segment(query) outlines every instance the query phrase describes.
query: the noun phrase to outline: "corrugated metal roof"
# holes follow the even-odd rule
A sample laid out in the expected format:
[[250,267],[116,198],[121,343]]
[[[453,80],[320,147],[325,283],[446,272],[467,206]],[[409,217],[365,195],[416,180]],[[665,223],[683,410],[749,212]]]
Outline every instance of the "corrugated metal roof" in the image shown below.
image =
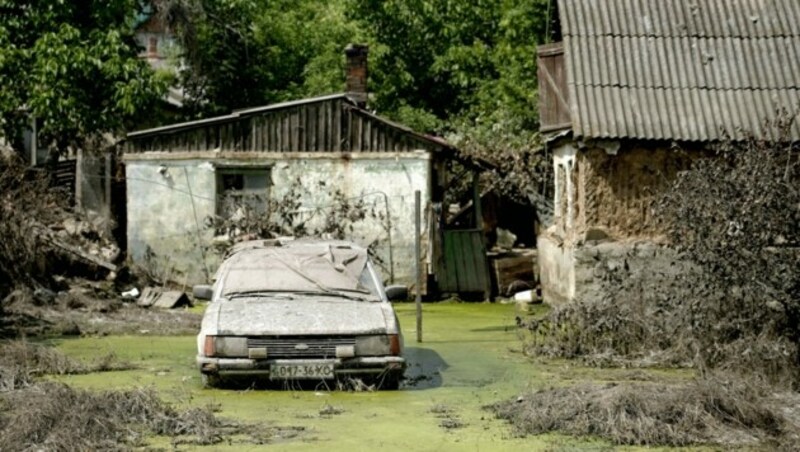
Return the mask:
[[[751,133],[759,137],[775,137],[775,131],[764,128],[765,121],[776,117],[779,108],[797,113],[800,108],[800,0],[559,0],[573,128],[576,135],[590,137],[661,139],[697,141],[721,139],[728,135],[737,138]],[[800,120],[792,129],[792,138],[800,140]]]

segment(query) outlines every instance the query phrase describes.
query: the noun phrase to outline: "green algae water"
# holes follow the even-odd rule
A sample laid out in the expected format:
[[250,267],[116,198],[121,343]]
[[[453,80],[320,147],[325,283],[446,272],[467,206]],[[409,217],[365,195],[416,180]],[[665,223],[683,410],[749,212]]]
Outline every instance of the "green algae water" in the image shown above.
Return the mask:
[[[607,443],[575,439],[559,435],[545,435],[523,438],[516,437],[509,425],[496,419],[485,406],[528,390],[569,383],[571,375],[581,380],[597,378],[600,371],[584,368],[576,369],[569,363],[561,361],[534,362],[522,354],[516,323],[517,312],[513,304],[444,302],[424,305],[423,343],[415,343],[414,304],[397,304],[396,309],[405,334],[405,355],[409,362],[406,381],[400,390],[369,392],[283,389],[253,390],[204,389],[194,364],[195,336],[113,336],[64,339],[57,346],[69,356],[88,361],[109,353],[138,367],[134,370],[62,377],[58,379],[76,386],[93,389],[121,389],[144,386],[156,388],[164,398],[182,405],[201,406],[212,404],[219,408],[218,416],[268,426],[299,427],[302,431],[267,444],[223,443],[211,446],[179,446],[183,450],[299,450],[360,451],[387,450],[430,451],[467,450],[484,451],[610,449]],[[153,438],[151,447],[172,448],[167,438]]]

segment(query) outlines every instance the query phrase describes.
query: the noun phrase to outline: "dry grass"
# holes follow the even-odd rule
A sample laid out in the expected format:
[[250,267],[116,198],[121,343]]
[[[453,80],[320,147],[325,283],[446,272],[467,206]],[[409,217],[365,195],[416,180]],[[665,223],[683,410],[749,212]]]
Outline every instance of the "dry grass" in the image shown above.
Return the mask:
[[754,445],[759,447],[767,446],[791,450],[800,445],[795,433],[798,428],[785,414],[785,406],[772,395],[764,392],[759,382],[739,380],[733,381],[712,377],[681,385],[670,385],[643,383],[609,384],[586,384],[573,387],[546,389],[491,406],[499,418],[509,420],[518,432],[523,435],[553,432],[601,437],[619,445],[674,446],[709,444],[728,446]]
[[133,446],[142,445],[146,435],[165,435],[198,444],[211,444],[219,442],[223,434],[242,434],[242,429],[226,427],[209,409],[192,409],[180,412],[161,400],[152,389],[141,389],[95,393],[71,388],[65,385],[53,383],[40,383],[23,389],[4,394],[1,400],[6,407],[0,415],[0,450],[123,450]]
[[215,417],[212,407],[188,409],[180,411],[163,401],[153,389],[137,389],[122,391],[93,392],[75,389],[63,384],[36,381],[36,377],[44,375],[59,375],[117,370],[130,368],[130,364],[118,362],[113,355],[107,355],[89,364],[75,361],[52,348],[23,341],[0,343],[0,451],[24,450],[60,451],[65,450],[125,450],[144,445],[147,436],[158,435],[171,437],[174,444],[214,444],[224,440],[263,444],[278,438],[285,439],[297,436],[303,432],[302,427],[282,427],[270,428],[227,422]]
[[90,363],[84,363],[73,360],[54,348],[30,343],[26,341],[11,341],[7,342],[0,342],[0,392],[5,392],[26,387],[32,385],[36,377],[44,375],[55,375],[78,374],[129,369],[133,367],[130,363],[119,362],[114,354],[105,355]]

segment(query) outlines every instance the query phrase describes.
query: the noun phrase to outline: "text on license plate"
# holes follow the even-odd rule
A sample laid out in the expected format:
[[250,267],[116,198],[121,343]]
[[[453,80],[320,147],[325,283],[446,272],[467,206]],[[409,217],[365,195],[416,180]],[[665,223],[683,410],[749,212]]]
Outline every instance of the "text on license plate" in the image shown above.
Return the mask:
[[325,379],[334,377],[334,365],[331,363],[300,363],[296,364],[272,364],[270,367],[270,379]]

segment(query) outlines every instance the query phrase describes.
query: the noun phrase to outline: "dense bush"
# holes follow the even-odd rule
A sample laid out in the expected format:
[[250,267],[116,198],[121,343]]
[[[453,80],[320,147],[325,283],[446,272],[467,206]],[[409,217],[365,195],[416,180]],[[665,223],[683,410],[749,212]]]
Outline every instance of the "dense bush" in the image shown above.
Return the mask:
[[605,364],[681,364],[764,374],[775,382],[796,385],[800,364],[800,182],[800,165],[797,145],[787,142],[749,141],[720,144],[714,155],[696,161],[691,169],[680,174],[666,193],[652,207],[677,253],[676,265],[684,266],[683,271],[666,273],[655,267],[645,277],[643,272],[633,273],[623,267],[605,272],[603,293],[598,302],[581,301],[554,310],[545,318],[525,323],[532,332],[529,351],[557,356],[578,357]]

